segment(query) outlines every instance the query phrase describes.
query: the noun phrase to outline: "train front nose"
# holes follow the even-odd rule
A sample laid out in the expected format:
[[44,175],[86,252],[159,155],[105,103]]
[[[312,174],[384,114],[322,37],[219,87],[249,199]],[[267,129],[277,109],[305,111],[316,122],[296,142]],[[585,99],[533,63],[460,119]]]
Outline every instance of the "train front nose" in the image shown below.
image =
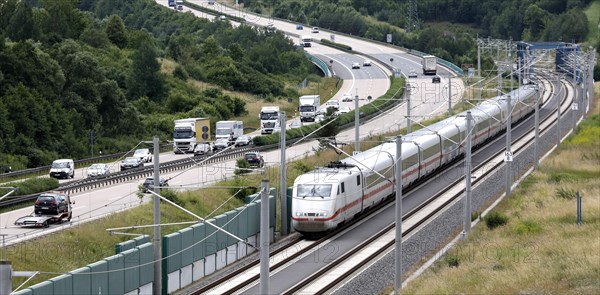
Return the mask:
[[319,212],[295,212],[295,214],[292,218],[292,225],[296,231],[303,232],[322,232],[327,231],[331,229],[335,226],[331,218],[331,212],[321,211]]

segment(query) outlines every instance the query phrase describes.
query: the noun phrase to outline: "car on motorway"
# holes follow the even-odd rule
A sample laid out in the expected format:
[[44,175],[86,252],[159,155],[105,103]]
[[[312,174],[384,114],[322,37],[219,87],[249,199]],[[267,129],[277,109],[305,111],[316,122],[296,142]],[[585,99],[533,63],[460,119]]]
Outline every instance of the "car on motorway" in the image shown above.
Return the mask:
[[303,25],[299,24],[297,25],[296,26],[296,30],[303,30]]
[[352,63],[352,69],[360,69],[360,63],[354,62],[356,63]]
[[252,139],[251,136],[247,135],[241,135],[240,137],[239,135],[235,142],[235,145],[238,146],[244,146],[248,145],[252,143]]
[[74,178],[75,169],[74,166],[74,161],[71,159],[60,159],[53,161],[50,171],[49,176],[55,178]]
[[364,60],[363,65],[364,67],[371,66],[372,64],[370,60]]
[[268,32],[274,32],[276,29],[273,23],[268,23],[270,24],[267,24],[266,28]]
[[408,77],[409,78],[417,78],[418,76],[417,72],[415,70],[411,70],[410,72],[409,70]]
[[339,110],[339,101],[335,99],[330,99],[330,100],[326,102],[325,107],[326,105],[326,109],[332,108],[336,110],[336,111]]
[[245,153],[244,158],[248,163],[250,167],[255,167],[262,168],[264,165],[264,160],[262,155],[257,151],[253,152],[249,152]]
[[350,112],[350,108],[348,107],[342,107],[335,113],[338,115],[342,115]]
[[438,76],[432,78],[432,83],[440,83],[441,81],[440,77]]
[[319,123],[323,121],[325,118],[326,117],[322,114],[320,114],[316,116],[315,119],[315,123]]
[[223,21],[227,20],[227,17],[224,15],[220,15],[219,18],[219,20]]
[[37,197],[34,206],[34,214],[53,215],[58,215],[64,213],[68,213],[70,209],[70,200],[68,195],[60,193],[43,193]]
[[105,177],[109,175],[110,173],[110,169],[108,164],[102,163],[95,163],[97,164],[92,164],[87,170],[87,177]]
[[145,163],[153,162],[152,161],[152,154],[148,148],[145,148],[141,149],[137,149],[132,156],[140,158],[141,161]]
[[212,152],[212,146],[208,143],[200,143],[196,145],[194,149],[194,155],[196,156],[208,154]]
[[319,28],[317,27],[313,27],[311,32],[314,33],[319,33]]
[[299,120],[295,120],[293,121],[289,124],[287,129],[294,129],[301,128],[303,126],[301,121]]
[[[143,192],[146,193],[150,190],[154,188],[154,179],[152,176],[146,178],[143,183]],[[167,187],[168,185],[168,180],[162,177],[159,177],[159,186],[162,187]]]
[[213,150],[215,151],[222,150],[230,146],[231,144],[231,143],[228,138],[220,138],[216,140],[213,146]]
[[132,169],[143,167],[144,164],[143,163],[140,158],[136,157],[127,157],[127,158],[123,160],[120,166],[120,170],[123,171],[127,170]]
[[352,102],[353,100],[352,95],[348,93],[347,93],[342,96],[342,102]]

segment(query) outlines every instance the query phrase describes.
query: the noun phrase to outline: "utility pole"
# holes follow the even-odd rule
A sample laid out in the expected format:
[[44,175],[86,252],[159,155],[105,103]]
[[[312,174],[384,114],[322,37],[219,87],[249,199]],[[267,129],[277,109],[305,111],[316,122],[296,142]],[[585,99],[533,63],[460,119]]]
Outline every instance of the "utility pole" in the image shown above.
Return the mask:
[[556,126],[557,124],[557,148],[559,148],[560,147],[561,139],[560,117],[560,105],[562,93],[562,85],[560,76],[557,76],[558,80],[559,94],[557,98],[557,106],[556,110],[557,120]]
[[507,96],[508,109],[508,113],[506,117],[506,142],[505,163],[506,185],[506,197],[511,197],[511,187],[512,183],[511,179],[512,157],[513,157],[511,149],[511,136],[512,128],[511,130],[512,112],[512,99],[511,95]]
[[534,118],[535,124],[534,122],[535,128],[534,151],[534,156],[535,170],[538,170],[539,164],[538,148],[539,136],[539,113],[540,95],[539,90],[536,96],[537,98],[535,102],[535,111]]
[[[162,294],[162,261],[161,240],[160,217],[160,198],[154,195],[153,200],[154,217],[153,215],[154,227],[153,231],[154,265],[154,275],[153,294]],[[159,140],[158,136],[154,136],[153,140],[154,154],[154,176],[153,174],[154,186],[153,190],[156,194],[160,194],[159,163]]]
[[286,170],[286,134],[285,130],[286,122],[286,113],[281,111],[280,115],[281,121],[280,126],[283,126],[280,135],[280,161],[281,165],[280,178],[281,217],[281,235],[284,236],[288,234],[288,227],[287,204],[287,188],[286,177],[287,179]]
[[407,134],[412,132],[411,130],[412,125],[411,118],[411,100],[412,90],[407,97],[407,117],[406,115],[407,121]]
[[359,108],[359,97],[360,96],[356,95],[354,101],[355,99],[355,146],[354,153],[356,153],[360,152],[359,129],[360,125],[359,124],[359,115],[360,117]]
[[266,178],[261,181],[261,204],[260,227],[260,294],[269,294],[269,222],[269,182]]
[[451,76],[449,76],[448,79],[448,116],[452,116],[452,112],[451,93]]
[[7,295],[11,294],[12,290],[12,275],[13,277],[11,262],[7,260],[0,260],[0,295]]
[[398,136],[396,140],[396,152],[397,158],[395,170],[395,190],[396,194],[395,213],[396,216],[395,239],[395,294],[399,294],[402,286],[402,215],[402,147],[401,149],[402,141],[402,137]]
[[477,85],[478,83],[477,89],[478,87],[478,94],[477,98],[479,102],[481,99],[481,90],[482,92],[481,83],[481,76],[482,78],[481,71],[481,46],[479,41],[479,37],[477,35],[477,60],[478,74]]
[[472,118],[471,111],[467,111],[467,141],[466,146],[465,169],[465,178],[466,182],[464,204],[464,208],[465,215],[463,235],[463,239],[466,239],[470,230],[471,224],[471,159],[472,131]]

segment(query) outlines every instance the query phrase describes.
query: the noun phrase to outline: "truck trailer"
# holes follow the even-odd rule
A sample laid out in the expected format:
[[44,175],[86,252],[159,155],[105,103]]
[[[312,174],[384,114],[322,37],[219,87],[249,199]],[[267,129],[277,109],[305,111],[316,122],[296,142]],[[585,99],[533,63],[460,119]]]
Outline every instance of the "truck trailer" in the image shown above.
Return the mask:
[[437,59],[435,56],[429,55],[427,55],[422,57],[422,64],[423,74],[426,75],[436,75]]
[[232,142],[236,140],[239,136],[243,135],[243,121],[220,121],[216,123],[216,139],[225,138]]
[[207,143],[211,141],[210,128],[210,120],[207,118],[188,118],[184,119],[179,119],[174,121],[173,142],[174,153],[192,153],[194,150],[196,145],[200,143]]
[[320,95],[307,95],[299,97],[299,106],[300,118],[302,122],[307,121],[315,121],[316,116],[320,114],[320,106],[321,104],[320,99]]
[[279,106],[263,106],[259,115],[260,122],[261,134],[270,134],[274,132],[274,129],[279,129],[280,122],[279,121]]

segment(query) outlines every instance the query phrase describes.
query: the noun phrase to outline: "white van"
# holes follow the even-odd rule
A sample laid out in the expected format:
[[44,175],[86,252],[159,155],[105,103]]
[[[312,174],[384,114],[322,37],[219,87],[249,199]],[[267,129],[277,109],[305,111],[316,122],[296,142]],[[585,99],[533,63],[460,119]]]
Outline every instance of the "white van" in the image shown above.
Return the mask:
[[74,165],[74,161],[71,159],[58,159],[53,162],[50,171],[50,177],[59,178],[74,178],[74,172],[75,168]]

